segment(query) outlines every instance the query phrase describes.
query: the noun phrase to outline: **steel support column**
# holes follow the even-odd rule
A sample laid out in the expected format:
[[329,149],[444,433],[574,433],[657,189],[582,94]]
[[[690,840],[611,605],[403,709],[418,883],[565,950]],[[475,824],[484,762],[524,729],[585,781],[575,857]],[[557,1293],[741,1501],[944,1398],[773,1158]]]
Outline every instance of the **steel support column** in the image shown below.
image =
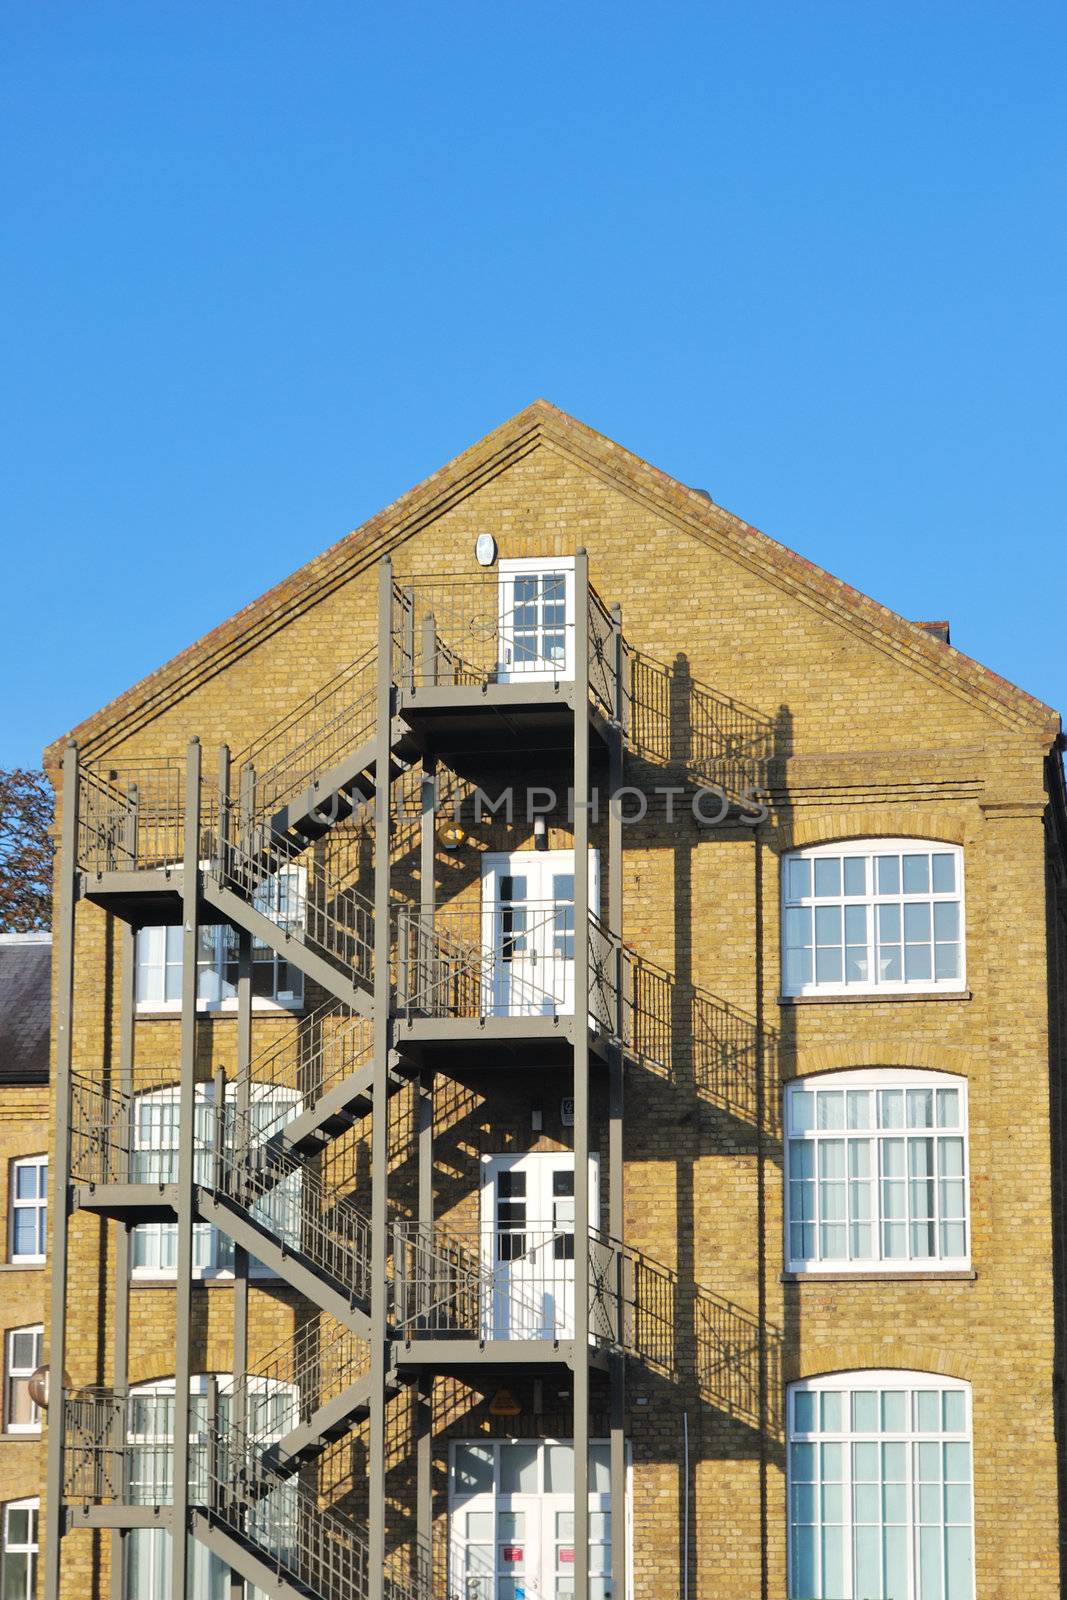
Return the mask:
[[197,963],[199,939],[200,813],[201,748],[195,737],[187,749],[182,890],[181,1069],[179,1096],[179,1127],[175,1309],[175,1372],[171,1600],[186,1600],[188,1525],[189,1413],[192,1347],[193,1187],[195,1164],[195,1090],[197,1023]]
[[[624,1145],[625,1037],[626,1020],[625,971],[622,946],[624,926],[622,819],[618,799],[624,779],[625,658],[619,606],[612,607],[612,661],[615,691],[615,714],[609,737],[608,920],[615,958],[615,1037],[609,1059],[609,1125],[608,1136],[609,1196],[609,1233],[619,1243],[625,1239]],[[621,1304],[617,1308],[617,1332],[619,1347],[612,1354],[610,1365],[610,1488],[612,1519],[612,1592],[623,1600],[627,1593],[626,1553],[626,1357],[624,1345],[624,1312]]]
[[377,725],[375,746],[374,857],[375,956],[373,995],[374,1074],[371,1146],[371,1394],[368,1447],[369,1469],[369,1507],[368,1552],[369,1600],[385,1600],[385,1432],[388,1290],[387,1273],[388,1229],[388,1077],[392,1039],[390,1008],[390,881],[391,819],[390,750],[393,703],[391,640],[393,585],[391,560],[386,555],[379,566]]
[[[124,1104],[130,1106],[133,1117],[134,1004],[136,977],[136,934],[130,923],[121,922],[120,927],[120,996],[118,1088]],[[114,1308],[114,1339],[113,1381],[116,1392],[126,1393],[128,1386],[130,1255],[131,1226],[123,1219],[117,1227]],[[111,1538],[110,1600],[124,1600],[125,1531],[114,1529]]]
[[78,748],[72,743],[66,746],[63,763],[61,840],[54,950],[57,983],[55,1061],[55,1131],[51,1246],[52,1268],[49,1343],[49,1394],[44,1581],[46,1600],[58,1600],[60,1585],[60,1554],[63,1531],[64,1384],[70,1176],[70,1110],[75,912],[77,872],[78,803]]
[[[433,1375],[423,1374],[413,1394],[416,1447],[416,1582],[421,1570],[432,1571]],[[418,953],[421,962],[436,908],[435,847],[437,764],[434,757],[425,758],[421,788],[420,846],[420,935]],[[430,1242],[434,1221],[433,1129],[435,1073],[422,1072],[417,1087],[418,1188],[418,1219],[424,1240]],[[429,974],[419,973],[420,985],[429,980]]]
[[[238,1125],[244,1130],[249,1126],[252,999],[252,936],[243,928],[238,934],[237,1029],[236,1051],[237,1067],[235,1111]],[[248,1251],[235,1243],[234,1255],[232,1425],[238,1436],[244,1437],[246,1430],[247,1405],[249,1262]],[[231,1600],[244,1600],[245,1590],[243,1577],[231,1568],[230,1592]]]
[[590,1196],[589,1173],[590,1123],[589,1070],[589,779],[589,606],[587,554],[580,548],[575,559],[575,601],[573,751],[573,780],[574,908],[575,925],[573,1051],[575,1214],[573,1423],[574,1447],[574,1571],[576,1600],[588,1600],[588,1467],[590,1372],[589,1349],[590,1269]]

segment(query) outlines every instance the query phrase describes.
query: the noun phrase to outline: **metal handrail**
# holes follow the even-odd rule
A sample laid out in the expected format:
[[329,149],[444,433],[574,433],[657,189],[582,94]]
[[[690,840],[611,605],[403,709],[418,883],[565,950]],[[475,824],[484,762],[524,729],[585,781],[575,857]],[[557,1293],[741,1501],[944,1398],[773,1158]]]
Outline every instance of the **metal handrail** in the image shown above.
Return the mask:
[[[351,1520],[328,1507],[298,1479],[278,1475],[264,1460],[264,1440],[237,1426],[221,1426],[209,1416],[195,1431],[190,1450],[189,1495],[191,1504],[219,1523],[282,1577],[324,1600],[365,1600],[370,1588],[369,1543]],[[175,1396],[100,1390],[64,1395],[64,1496],[71,1501],[136,1505],[172,1505],[175,1422]],[[431,1588],[417,1559],[415,1578],[400,1573],[396,1556],[388,1561],[385,1584],[386,1600],[430,1600]]]
[[[408,1222],[393,1224],[394,1318],[398,1333],[408,1341],[447,1337],[556,1340],[574,1337],[574,1231],[531,1221],[502,1231],[493,1223],[466,1225]],[[674,1368],[675,1277],[670,1270],[597,1228],[589,1228],[589,1331],[594,1344],[621,1348],[665,1372]]]
[[[574,614],[531,627],[524,600],[505,603],[498,573],[468,576],[417,576],[403,583],[394,581],[391,618],[392,678],[410,692],[427,687],[484,685],[519,680],[528,675],[564,682],[575,677],[575,650],[579,632]],[[609,609],[590,584],[584,597],[576,594],[574,604],[585,607],[588,631],[587,660],[590,693],[610,718],[616,716],[619,705],[613,645],[616,627]],[[544,638],[549,638],[551,654],[539,653]],[[546,571],[552,568],[551,558],[545,559]]]
[[[340,875],[331,875],[324,863],[306,857],[299,847],[275,834],[243,831],[236,806],[230,801],[222,826],[212,831],[204,871],[277,924],[296,947],[303,945],[351,977],[353,982],[364,988],[372,986],[374,958],[374,906],[370,899]],[[294,896],[288,886],[298,885]]]
[[373,1051],[373,1025],[362,1014],[350,1011],[332,997],[301,1017],[297,1028],[272,1043],[252,1059],[247,1074],[253,1084],[296,1088],[305,1105],[310,1105],[329,1089],[349,1076],[370,1059]]
[[259,1126],[254,1118],[233,1111],[227,1119],[229,1135],[224,1148],[214,1150],[213,1176],[204,1185],[242,1210],[290,1252],[306,1259],[353,1304],[369,1301],[371,1289],[371,1233],[369,1219],[347,1197],[327,1188],[317,1173],[276,1137],[284,1124],[281,1118],[274,1126]]
[[397,1007],[401,1014],[440,1017],[564,1015],[573,1013],[574,903],[563,901],[488,902],[478,899],[467,905],[445,905],[426,915],[407,905],[395,906]]
[[161,759],[118,769],[106,762],[98,765],[79,764],[78,774],[77,866],[88,873],[158,869],[181,864],[184,839],[186,769],[184,759]]
[[261,1439],[270,1429],[272,1418],[267,1417],[257,1426],[256,1390],[259,1385],[266,1393],[283,1386],[293,1397],[295,1409],[294,1422],[307,1422],[324,1403],[347,1389],[370,1369],[370,1346],[350,1329],[323,1314],[306,1322],[259,1361],[250,1372],[251,1385],[246,1398],[246,1428],[253,1439]]

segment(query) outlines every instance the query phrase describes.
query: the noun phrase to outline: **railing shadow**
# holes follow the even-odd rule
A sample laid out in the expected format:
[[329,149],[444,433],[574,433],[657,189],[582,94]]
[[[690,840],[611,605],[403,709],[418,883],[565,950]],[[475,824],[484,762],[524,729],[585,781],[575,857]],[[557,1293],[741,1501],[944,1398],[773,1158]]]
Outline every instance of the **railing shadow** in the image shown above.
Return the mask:
[[741,1306],[697,1284],[694,1295],[697,1377],[701,1396],[726,1415],[780,1439],[782,1427],[781,1384],[783,1332],[777,1325],[764,1322],[762,1332],[759,1317]]
[[680,652],[669,665],[636,650],[630,653],[629,747],[637,758],[684,772],[694,781],[722,787],[728,795],[734,796],[767,783],[771,761],[781,754],[777,720],[692,678],[687,657]]

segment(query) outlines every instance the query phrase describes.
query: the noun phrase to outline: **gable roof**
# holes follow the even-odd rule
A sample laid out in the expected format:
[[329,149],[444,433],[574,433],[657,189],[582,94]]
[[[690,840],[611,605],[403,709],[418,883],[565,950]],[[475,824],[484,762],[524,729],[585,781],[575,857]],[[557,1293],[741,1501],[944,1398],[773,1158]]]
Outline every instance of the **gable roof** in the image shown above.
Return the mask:
[[44,751],[45,767],[54,771],[68,738],[77,741],[85,756],[98,756],[151,721],[153,717],[314,605],[515,462],[541,447],[559,452],[688,533],[882,649],[981,708],[1007,727],[1032,729],[1050,743],[1060,731],[1059,713],[935,636],[837,578],[713,502],[704,491],[690,488],[544,400],[536,400],[399,498],[92,715]]

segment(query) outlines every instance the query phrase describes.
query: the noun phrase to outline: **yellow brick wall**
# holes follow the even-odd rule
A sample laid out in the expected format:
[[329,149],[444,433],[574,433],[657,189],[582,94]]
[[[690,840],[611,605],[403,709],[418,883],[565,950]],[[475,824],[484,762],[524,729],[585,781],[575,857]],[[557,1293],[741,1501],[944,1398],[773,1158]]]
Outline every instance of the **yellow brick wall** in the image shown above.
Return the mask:
[[[397,576],[472,572],[475,536],[492,530],[502,557],[589,552],[591,579],[606,600],[621,602],[627,639],[646,656],[745,708],[769,745],[758,775],[771,794],[767,824],[698,829],[682,806],[669,824],[660,799],[625,836],[625,936],[705,999],[701,1037],[675,1036],[671,1077],[635,1066],[627,1084],[627,1241],[678,1272],[678,1378],[631,1370],[636,1600],[679,1593],[683,1418],[690,1432],[692,1514],[690,1593],[722,1600],[785,1595],[784,1385],[796,1377],[863,1366],[923,1368],[973,1382],[978,1594],[985,1600],[1050,1600],[1061,1591],[1054,1388],[1058,1372],[1054,1320],[1043,760],[1049,737],[1039,718],[973,694],[946,651],[943,675],[928,650],[916,657],[841,603],[834,613],[775,571],[763,547],[731,555],[681,529],[675,515],[548,439],[415,524],[393,551]],[[962,1073],[969,1083],[974,1280],[782,1283],[781,1085],[793,1077],[851,1065],[928,1067]],[[967,878],[968,998],[780,1004],[778,860],[793,844],[902,833],[963,843]],[[181,750],[197,733],[209,764],[221,739],[241,747],[375,640],[376,577],[369,559],[311,607],[295,596],[292,618],[218,672],[204,671],[113,747],[94,735],[116,765]],[[468,1208],[481,1153],[532,1146],[530,1108],[545,1105],[544,1148],[569,1142],[551,1109],[565,1086],[559,1073],[514,1080],[499,1072],[475,1085],[440,1090],[438,1108],[441,1201]],[[87,905],[78,914],[74,1060],[92,1077],[115,1065],[119,943],[106,915]],[[115,1241],[84,1215],[72,1224],[69,1367],[75,1383],[108,1381],[114,1299],[106,1281]],[[137,1381],[173,1371],[173,1296],[166,1288],[137,1288],[131,1299],[131,1377]],[[222,1284],[196,1290],[195,1368],[230,1370],[231,1292]],[[441,1382],[436,1395],[439,1513],[449,1437],[494,1425],[482,1397]],[[303,1313],[288,1291],[255,1289],[251,1320],[253,1355],[267,1351]],[[178,1066],[175,1022],[144,1018],[136,1024],[136,1070],[146,1078]],[[72,1600],[104,1592],[108,1552],[82,1536],[71,1540],[64,1592]],[[202,1025],[202,1074],[234,1061],[234,1021],[215,1017]],[[341,1504],[361,1506],[359,1435],[330,1458]],[[567,1409],[548,1384],[539,1416],[521,1378],[522,1432],[550,1433]],[[391,1487],[402,1502],[412,1471],[401,1417]],[[523,845],[525,829],[487,823],[474,837],[483,846]],[[747,1355],[737,1371],[723,1372],[716,1330],[725,1327]],[[294,1023],[256,1015],[253,1048]],[[633,782],[664,780],[654,760],[629,760]]]
[[[0,1286],[0,1301],[4,1310],[0,1319],[0,1349],[6,1365],[7,1335],[13,1329],[44,1323],[48,1285],[46,1268],[13,1265],[10,1261],[10,1174],[14,1159],[43,1154],[48,1150],[51,1126],[50,1092],[47,1086],[5,1085],[0,1086],[0,1216],[4,1229]],[[0,1513],[7,1502],[44,1495],[44,1449],[42,1436],[8,1432],[6,1371],[1,1403],[4,1409],[0,1445]]]

